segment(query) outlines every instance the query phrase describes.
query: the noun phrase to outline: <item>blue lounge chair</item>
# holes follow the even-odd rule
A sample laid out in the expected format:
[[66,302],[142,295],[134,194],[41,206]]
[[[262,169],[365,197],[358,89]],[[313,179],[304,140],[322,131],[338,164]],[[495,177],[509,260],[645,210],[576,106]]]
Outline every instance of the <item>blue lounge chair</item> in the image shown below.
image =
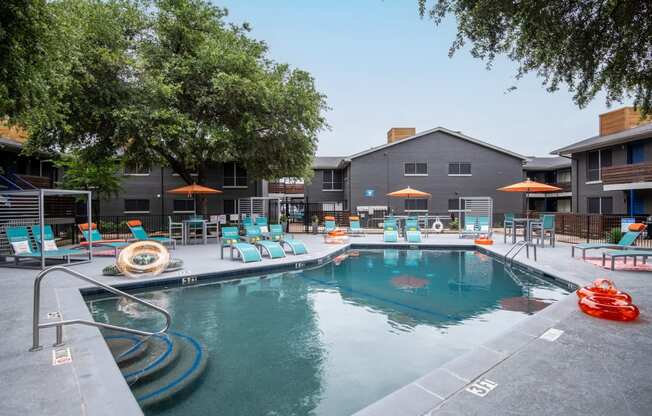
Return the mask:
[[[41,250],[33,248],[27,227],[22,226],[6,227],[6,235],[10,244],[11,250],[17,264],[20,258],[41,258]],[[45,250],[44,254],[46,258],[61,258],[70,264],[71,256],[80,255],[86,255],[89,253],[84,250],[68,249],[61,249],[57,247],[57,249]],[[54,242],[54,233],[49,225],[45,225],[45,240]],[[34,232],[34,237],[38,242],[37,246],[40,246],[40,226],[33,226],[32,231],[39,227],[38,234]],[[29,250],[20,252],[16,250],[16,245],[21,245]],[[56,242],[53,246],[56,247]]]
[[253,225],[245,228],[245,236],[242,238],[249,243],[252,244],[261,249],[261,251],[267,254],[269,258],[275,259],[285,257],[285,252],[279,243],[275,241],[268,240],[264,240],[259,226]]
[[619,257],[623,257],[625,264],[627,261],[627,257],[633,257],[633,265],[637,267],[637,257],[642,257],[643,264],[646,264],[648,257],[652,257],[652,250],[646,250],[630,249],[628,250],[610,250],[603,252],[602,259],[602,266],[604,267],[606,262],[606,258],[609,257],[611,261],[610,269],[613,271],[615,268],[615,259]]
[[242,219],[242,223],[241,224],[243,228],[245,227],[254,225],[252,218],[250,216],[246,216]]
[[262,258],[258,250],[254,245],[244,242],[242,242],[237,227],[222,227],[222,236],[220,242],[220,250],[221,258],[224,259],[224,248],[229,247],[231,251],[231,259],[234,259],[234,253],[238,254],[240,258],[244,263],[257,261],[261,261]]
[[460,227],[460,237],[469,236],[478,236],[482,234],[487,235],[491,235],[490,224],[490,220],[488,216],[482,215],[466,215],[466,214],[462,217],[464,222]]
[[308,252],[306,247],[304,243],[298,240],[293,239],[291,236],[287,236],[283,231],[282,225],[278,224],[271,224],[269,234],[268,232],[267,237],[272,241],[278,242],[284,249],[289,248],[292,253],[296,255],[307,254]]
[[267,217],[263,216],[257,216],[255,220],[254,225],[261,226],[268,226],[268,222]]
[[383,226],[384,233],[383,234],[383,242],[398,242],[398,229],[397,224],[395,219],[385,219]]
[[360,222],[360,218],[357,216],[350,216],[349,219],[349,235],[364,235],[365,233],[363,228],[361,227]]
[[586,259],[586,250],[603,249],[626,249],[632,246],[637,239],[641,233],[634,231],[629,231],[625,233],[617,244],[601,243],[584,243],[573,245],[571,253],[573,258],[574,256],[575,249],[578,249],[582,251],[582,259]]
[[326,234],[330,232],[334,231],[337,229],[337,225],[335,219],[335,217],[331,216],[325,216],[324,219],[324,231]]
[[[86,241],[79,244],[82,246],[86,246],[105,247],[110,248],[114,250],[114,254],[117,258],[118,253],[120,249],[126,247],[129,243],[122,239],[106,240],[103,238],[97,227],[95,223],[92,223],[90,233],[89,232],[87,223],[78,224],[78,225],[83,237]],[[89,244],[90,238],[92,236],[92,243]]]
[[166,237],[157,237],[159,236],[150,237],[144,229],[140,220],[131,220],[126,222],[135,240],[147,240],[156,241],[162,244],[166,244],[171,245],[173,249],[176,249],[176,240]]
[[419,229],[418,220],[415,218],[407,218],[405,224],[405,241],[412,243],[419,243],[422,241],[421,237],[421,233]]

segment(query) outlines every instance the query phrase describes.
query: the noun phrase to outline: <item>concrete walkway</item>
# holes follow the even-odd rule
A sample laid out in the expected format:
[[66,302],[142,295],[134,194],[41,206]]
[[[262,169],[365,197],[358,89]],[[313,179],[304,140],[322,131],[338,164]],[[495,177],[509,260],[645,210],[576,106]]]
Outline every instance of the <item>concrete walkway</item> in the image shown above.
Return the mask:
[[[585,284],[597,277],[609,277],[632,295],[642,312],[640,320],[632,324],[615,323],[591,318],[579,312],[573,295],[529,318],[511,332],[427,375],[423,378],[363,410],[362,414],[422,415],[529,414],[621,414],[652,415],[652,372],[649,357],[652,352],[652,330],[649,312],[652,308],[652,273],[611,272],[570,257],[570,246],[540,249],[538,263],[518,257],[524,264],[579,284]],[[142,415],[97,328],[77,326],[65,328],[64,338],[72,354],[72,364],[52,366],[54,330],[42,330],[43,351],[28,353],[31,343],[32,295],[34,270],[0,269],[0,329],[3,336],[0,363],[0,414],[67,415],[105,414]],[[165,275],[150,280],[164,280],[173,277],[247,270],[253,273],[262,266],[311,262],[340,250],[343,246],[325,245],[321,236],[297,235],[309,246],[310,254],[248,264],[220,259],[216,245],[181,247],[171,254],[186,261],[184,272]],[[60,311],[64,318],[91,319],[79,291],[84,283],[61,274],[53,275],[44,280],[42,297],[41,320],[46,321],[48,312]],[[73,266],[77,270],[110,284],[124,284],[129,279],[100,276],[102,267],[113,262],[111,258],[98,258],[91,264]],[[498,386],[482,399],[464,390],[478,377],[496,382]],[[423,241],[429,245],[469,245],[471,240],[461,240],[454,236],[431,236]],[[554,343],[537,338],[551,326],[565,331]],[[382,235],[351,238],[352,243],[381,244]],[[488,249],[496,253],[504,253],[508,246],[497,244]]]

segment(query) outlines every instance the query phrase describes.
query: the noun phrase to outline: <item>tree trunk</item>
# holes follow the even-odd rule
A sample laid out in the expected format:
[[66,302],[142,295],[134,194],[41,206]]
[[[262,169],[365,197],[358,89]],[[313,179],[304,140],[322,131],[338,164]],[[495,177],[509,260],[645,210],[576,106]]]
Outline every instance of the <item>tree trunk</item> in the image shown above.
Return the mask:
[[[199,209],[199,213],[204,216],[208,216],[208,200],[206,195],[198,195]],[[198,184],[203,184],[205,180],[205,164],[200,164],[198,168],[198,177],[197,175]]]

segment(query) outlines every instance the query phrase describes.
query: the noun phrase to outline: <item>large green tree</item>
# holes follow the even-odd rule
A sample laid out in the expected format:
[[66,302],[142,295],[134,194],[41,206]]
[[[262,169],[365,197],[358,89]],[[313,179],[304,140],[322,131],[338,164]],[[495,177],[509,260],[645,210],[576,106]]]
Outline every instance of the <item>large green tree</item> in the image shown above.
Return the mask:
[[[308,73],[272,61],[267,55],[267,45],[248,36],[247,25],[237,26],[225,23],[226,11],[201,0],[160,0],[149,2],[137,2],[133,0],[58,0],[51,4],[56,17],[71,33],[71,70],[61,98],[67,105],[60,118],[30,124],[31,148],[53,150],[84,149],[84,154],[99,159],[121,154],[128,163],[141,164],[162,163],[169,166],[188,183],[197,180],[201,183],[209,169],[217,162],[236,161],[244,164],[251,178],[269,179],[287,176],[308,176],[319,132],[324,126],[325,97],[315,89],[313,78]],[[190,175],[199,172],[198,180]]]
[[582,108],[602,90],[606,93],[607,104],[633,97],[634,104],[647,114],[652,113],[652,3],[648,0],[545,0],[510,0],[417,0],[421,16],[428,15],[438,26],[448,14],[456,18],[458,30],[456,38],[450,49],[450,56],[470,42],[472,56],[486,60],[490,66],[497,55],[505,55],[519,64],[517,79],[530,72],[534,72],[541,78],[549,91],[555,91],[564,83],[574,95],[574,101]]

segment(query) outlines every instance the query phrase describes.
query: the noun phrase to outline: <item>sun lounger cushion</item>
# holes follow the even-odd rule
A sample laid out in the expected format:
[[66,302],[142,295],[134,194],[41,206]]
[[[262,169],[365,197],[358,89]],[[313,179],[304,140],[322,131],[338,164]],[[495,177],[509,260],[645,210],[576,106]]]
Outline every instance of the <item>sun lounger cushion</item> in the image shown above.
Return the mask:
[[628,228],[629,231],[640,232],[646,229],[646,225],[642,223],[633,223],[635,224],[630,224]]

